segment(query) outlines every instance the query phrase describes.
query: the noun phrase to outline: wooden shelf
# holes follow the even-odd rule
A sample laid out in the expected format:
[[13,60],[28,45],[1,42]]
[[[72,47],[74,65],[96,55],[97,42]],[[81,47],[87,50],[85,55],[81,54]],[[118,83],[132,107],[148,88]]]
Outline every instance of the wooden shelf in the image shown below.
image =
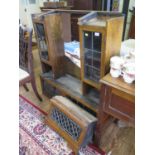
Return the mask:
[[66,75],[61,77],[61,78],[56,79],[52,79],[52,74],[50,73],[45,73],[41,75],[41,79],[42,78],[51,85],[56,88],[61,92],[67,96],[68,96],[76,100],[83,105],[94,112],[97,113],[97,111],[99,103],[95,102],[96,101],[92,99],[88,96],[83,96],[82,94],[82,90],[81,92],[82,88],[81,88],[82,86],[80,80],[71,76],[66,74]]

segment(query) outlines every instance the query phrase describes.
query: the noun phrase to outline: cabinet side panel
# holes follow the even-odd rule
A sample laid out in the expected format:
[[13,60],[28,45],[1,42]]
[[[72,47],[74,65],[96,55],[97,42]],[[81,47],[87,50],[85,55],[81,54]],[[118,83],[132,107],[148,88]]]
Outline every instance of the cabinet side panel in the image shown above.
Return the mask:
[[110,57],[115,55],[119,55],[120,51],[121,43],[122,39],[123,29],[124,17],[119,17],[117,18],[111,19],[107,21],[106,35],[105,40],[105,52],[102,57],[102,63],[103,69],[100,71],[102,72],[101,75],[103,76],[107,73],[109,72],[110,65],[109,67],[110,61]]
[[63,29],[62,33],[64,42],[70,42],[71,40],[71,14],[67,13],[62,13],[61,15],[63,27],[62,31]]
[[47,35],[49,46],[49,58],[52,65],[53,69],[54,78],[57,78],[63,75],[64,75],[64,49],[63,32],[62,34],[63,30],[62,16],[59,14],[52,14],[54,15],[49,15],[45,17],[45,23]]

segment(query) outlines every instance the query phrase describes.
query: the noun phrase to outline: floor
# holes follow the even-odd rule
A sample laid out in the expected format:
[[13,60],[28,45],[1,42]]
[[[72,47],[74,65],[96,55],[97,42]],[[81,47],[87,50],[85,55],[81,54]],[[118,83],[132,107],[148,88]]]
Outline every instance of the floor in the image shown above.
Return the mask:
[[[119,127],[117,123],[113,122],[108,126],[107,126],[102,135],[101,141],[100,148],[106,151],[107,153],[107,155],[134,155],[135,153],[135,130],[134,128],[129,126],[123,127]],[[43,99],[43,102],[40,102],[36,97],[33,92],[30,84],[28,84],[29,91],[27,91],[22,87],[21,86],[19,90],[21,95],[22,95],[34,103],[42,109],[47,112],[49,109],[50,101],[49,103],[49,98],[45,97],[47,96],[42,95]],[[39,93],[42,94],[41,87],[40,79],[39,75],[41,72],[41,68],[38,51],[36,48],[33,48],[34,64],[34,69],[37,86]]]

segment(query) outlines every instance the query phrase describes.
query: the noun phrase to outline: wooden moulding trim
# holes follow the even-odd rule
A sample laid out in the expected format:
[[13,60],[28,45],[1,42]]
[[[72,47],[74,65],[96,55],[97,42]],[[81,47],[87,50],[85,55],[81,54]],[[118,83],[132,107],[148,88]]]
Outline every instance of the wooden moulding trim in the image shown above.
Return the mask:
[[48,113],[44,111],[40,108],[37,106],[32,102],[20,94],[18,95],[25,100],[31,105],[41,112],[42,114],[47,115],[48,115]]
[[114,18],[123,16],[123,14],[116,11],[110,12],[112,11],[102,11],[96,10],[98,11],[90,10],[73,10],[59,9],[46,9],[45,7],[41,7],[45,10],[49,10],[49,14],[52,13],[62,13],[60,12],[64,13],[62,12],[67,13],[72,13],[81,14],[85,14],[93,12],[95,12],[100,15],[104,15],[102,16],[106,15],[107,17],[107,15],[113,17]]
[[105,27],[101,26],[97,26],[85,25],[80,25],[81,30],[84,31],[98,32],[103,33],[105,32]]
[[81,27],[79,27],[79,32],[80,46],[80,53],[81,59],[80,57],[81,62],[80,60],[81,68],[81,79],[83,79],[84,75],[84,66],[83,68],[84,64],[84,57],[83,53],[84,55],[83,48],[83,31]]
[[107,44],[106,40],[107,32],[107,26],[104,30],[104,32],[102,33],[101,48],[101,57],[100,72],[100,78],[102,78],[102,77],[105,73],[105,65],[106,67],[105,60],[107,51],[106,50]]

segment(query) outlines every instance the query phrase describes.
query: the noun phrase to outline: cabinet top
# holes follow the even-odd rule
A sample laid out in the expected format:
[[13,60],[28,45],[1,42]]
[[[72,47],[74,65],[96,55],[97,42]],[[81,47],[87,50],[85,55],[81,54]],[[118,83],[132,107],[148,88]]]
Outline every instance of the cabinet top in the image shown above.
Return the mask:
[[119,18],[125,19],[124,18],[124,17],[122,13],[111,12],[110,14],[110,12],[106,12],[102,11],[102,12],[95,11],[91,11],[91,12],[85,15],[78,19],[78,24],[81,25],[85,25],[98,26],[105,27],[108,21],[112,19],[115,20]]
[[135,83],[129,84],[125,82],[124,81],[122,77],[117,78],[113,78],[110,74],[107,74],[107,75],[103,77],[100,81],[102,83],[114,88],[118,89],[131,95],[135,96]]

